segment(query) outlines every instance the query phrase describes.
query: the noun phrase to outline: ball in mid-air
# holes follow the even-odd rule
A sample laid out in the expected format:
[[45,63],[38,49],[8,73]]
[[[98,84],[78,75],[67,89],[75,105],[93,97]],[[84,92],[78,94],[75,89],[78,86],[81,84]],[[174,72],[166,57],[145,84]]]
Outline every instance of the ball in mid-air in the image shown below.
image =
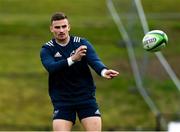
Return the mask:
[[164,47],[166,46],[168,42],[168,38],[165,32],[164,32],[160,30],[154,30],[147,32],[143,38],[142,42],[143,44],[143,48],[147,51],[155,52],[159,51]]

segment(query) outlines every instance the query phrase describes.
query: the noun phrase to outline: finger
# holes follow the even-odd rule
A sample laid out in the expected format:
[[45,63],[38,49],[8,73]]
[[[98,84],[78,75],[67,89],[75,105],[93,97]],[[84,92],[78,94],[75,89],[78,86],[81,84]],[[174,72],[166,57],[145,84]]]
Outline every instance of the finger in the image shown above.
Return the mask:
[[81,47],[77,48],[75,53],[79,53],[81,49],[79,48]]
[[82,52],[86,52],[86,49],[85,49],[81,47],[79,47],[76,51],[77,54]]
[[109,76],[108,79],[113,79],[115,77],[113,76]]
[[110,74],[117,75],[120,73],[118,72],[113,72]]
[[82,50],[83,53],[86,53],[88,51],[86,50]]
[[115,77],[119,74],[112,74],[108,75],[111,77]]
[[110,71],[106,73],[106,77],[107,75],[110,79],[111,78],[115,77],[119,75],[119,72],[114,72]]
[[86,46],[82,45],[77,48],[77,49],[82,50],[80,49],[85,49]]
[[87,49],[87,46],[83,45],[79,47],[81,47],[81,49]]
[[114,70],[109,70],[109,73],[112,74],[118,74],[120,73]]
[[104,77],[108,79],[109,79],[113,78],[112,77],[108,75],[106,76]]
[[85,52],[81,52],[81,53],[78,54],[80,55],[86,55],[86,53]]
[[86,54],[87,51],[85,50],[81,50],[80,49],[79,54],[84,53]]
[[120,72],[115,72],[109,71],[105,73],[108,75],[118,75],[119,73]]
[[86,54],[86,52],[80,52],[79,55],[81,56],[85,56]]
[[88,49],[86,48],[88,47],[83,45],[79,47],[78,50],[79,51],[84,50]]

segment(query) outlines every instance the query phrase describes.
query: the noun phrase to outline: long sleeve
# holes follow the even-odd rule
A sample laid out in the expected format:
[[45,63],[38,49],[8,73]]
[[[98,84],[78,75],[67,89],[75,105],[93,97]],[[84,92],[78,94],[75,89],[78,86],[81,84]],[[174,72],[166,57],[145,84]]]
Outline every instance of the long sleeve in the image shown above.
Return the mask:
[[54,57],[51,55],[50,50],[44,47],[45,48],[42,48],[40,53],[41,61],[43,65],[49,73],[52,73],[60,70],[63,69],[63,68],[68,66],[68,64],[67,59],[63,59],[58,61],[55,61]]
[[87,57],[86,55],[88,63],[96,72],[98,74],[101,76],[101,72],[103,69],[107,69],[107,68],[100,59],[96,53],[92,45],[87,41],[86,40],[87,48]]

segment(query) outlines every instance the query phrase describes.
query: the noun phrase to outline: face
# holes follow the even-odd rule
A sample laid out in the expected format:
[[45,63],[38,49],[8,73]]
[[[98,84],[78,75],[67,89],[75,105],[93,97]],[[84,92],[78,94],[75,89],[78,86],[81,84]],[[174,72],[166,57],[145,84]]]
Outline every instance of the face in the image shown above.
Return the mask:
[[63,20],[59,20],[53,21],[50,27],[50,30],[53,34],[56,40],[61,43],[66,43],[68,39],[69,35],[70,27],[69,23],[67,19],[61,19]]

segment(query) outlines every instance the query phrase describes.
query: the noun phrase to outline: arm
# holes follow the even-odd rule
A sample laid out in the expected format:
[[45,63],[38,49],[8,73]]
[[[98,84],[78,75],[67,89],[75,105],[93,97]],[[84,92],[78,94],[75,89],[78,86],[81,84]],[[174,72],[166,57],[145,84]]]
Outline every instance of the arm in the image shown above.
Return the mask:
[[115,71],[116,70],[109,69],[105,66],[95,52],[95,51],[92,45],[87,41],[86,44],[87,42],[87,57],[88,63],[97,73],[105,78],[110,79],[111,79],[119,75],[119,72]]
[[98,56],[95,51],[95,50],[91,44],[87,41],[83,42],[86,44],[87,48],[87,52],[86,56],[88,64],[95,70],[98,75],[101,75],[102,70],[104,69],[108,69],[103,63]]
[[43,65],[49,73],[52,73],[60,70],[63,69],[63,68],[68,66],[68,61],[69,60],[65,59],[59,61],[55,61],[53,56],[51,54],[50,50],[47,48],[43,47],[41,50],[40,57],[41,57],[41,61]]

